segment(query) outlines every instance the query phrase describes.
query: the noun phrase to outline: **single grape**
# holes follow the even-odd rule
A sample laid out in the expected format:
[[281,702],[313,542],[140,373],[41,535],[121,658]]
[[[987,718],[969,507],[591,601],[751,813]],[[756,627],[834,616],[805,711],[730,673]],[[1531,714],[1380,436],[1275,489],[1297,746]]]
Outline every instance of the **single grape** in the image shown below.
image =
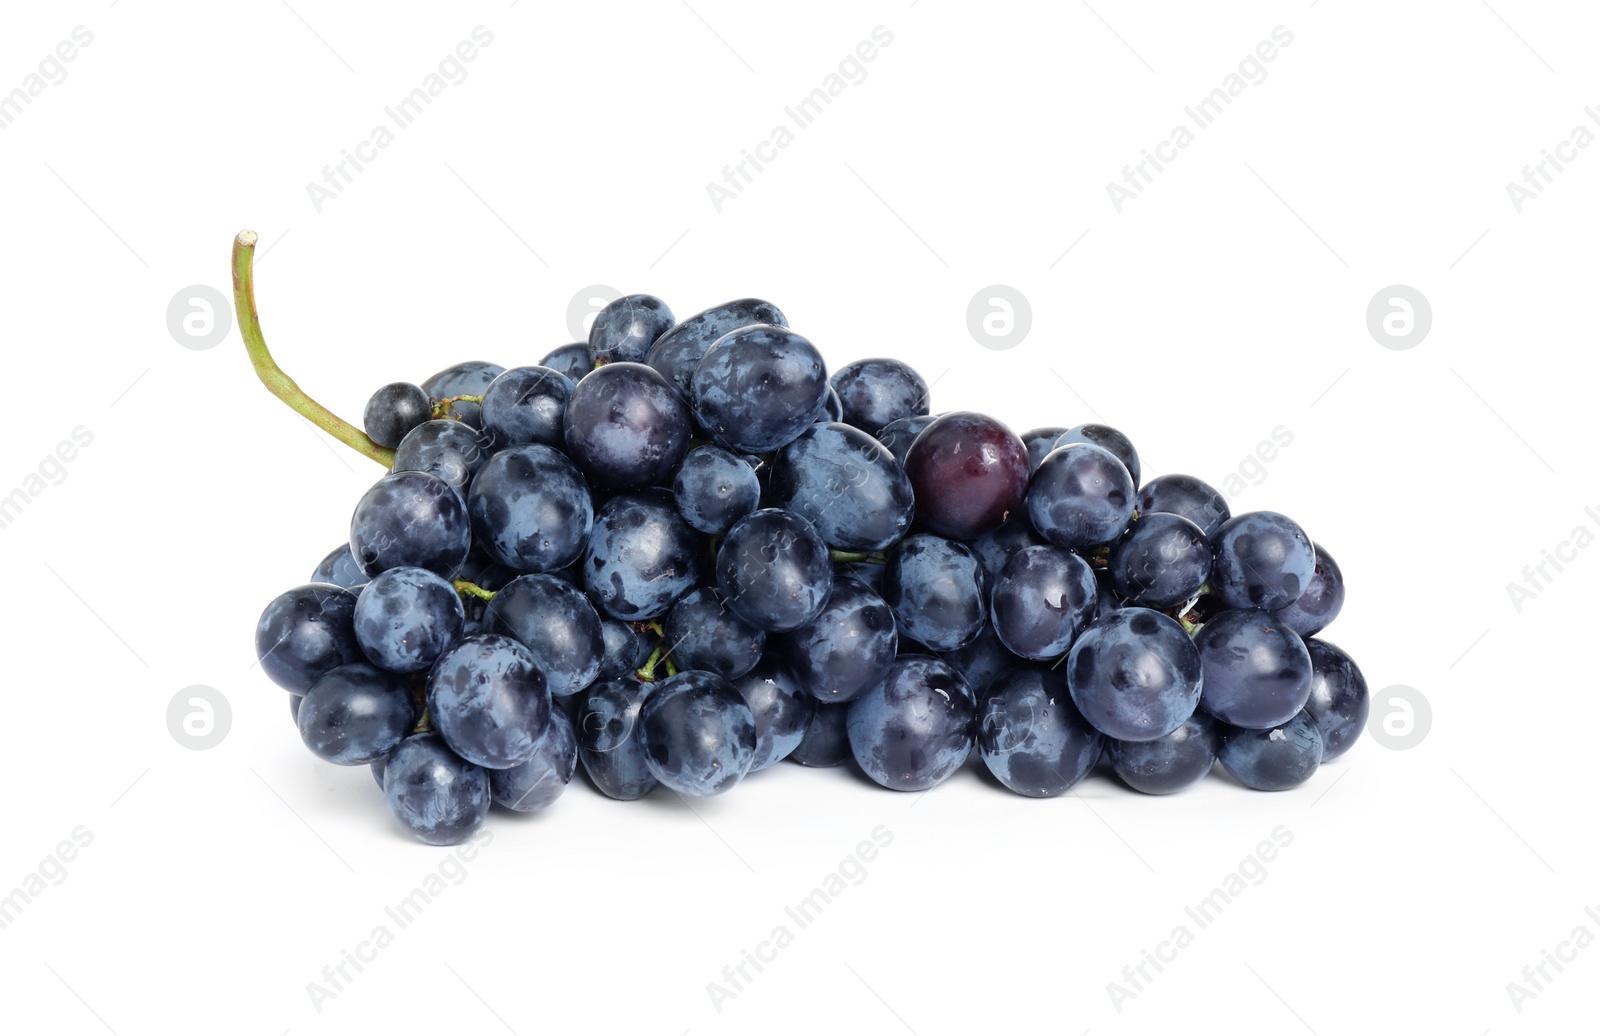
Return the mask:
[[368,581],[355,562],[348,543],[343,543],[324,557],[312,574],[310,583],[327,583],[348,589],[357,590]]
[[643,363],[654,342],[674,326],[674,317],[669,307],[660,299],[647,294],[634,294],[621,297],[609,303],[598,312],[590,327],[589,348],[595,361],[602,364],[621,362]]
[[1134,790],[1151,795],[1171,794],[1190,786],[1209,774],[1216,759],[1219,737],[1217,724],[1203,712],[1197,711],[1181,725],[1163,737],[1147,741],[1129,741],[1107,740],[1107,753],[1114,771],[1119,778]]
[[295,718],[304,743],[318,758],[340,765],[365,765],[384,755],[401,742],[416,724],[416,715],[407,689],[398,677],[365,663],[353,663],[333,670],[322,676],[306,695]]
[[718,446],[707,444],[695,448],[686,455],[675,476],[673,488],[674,498],[679,511],[688,523],[701,532],[716,535],[724,534],[737,521],[759,507],[761,487],[756,471],[745,459]]
[[481,825],[489,812],[491,801],[489,776],[483,769],[460,758],[437,734],[429,733],[408,737],[390,752],[384,763],[383,786],[391,812],[418,840],[431,845],[454,845],[470,837]]
[[1033,429],[1022,434],[1021,439],[1027,451],[1031,473],[1036,470],[1045,456],[1055,448],[1056,440],[1069,430],[1058,425]]
[[496,378],[483,394],[482,411],[483,427],[497,447],[520,443],[537,443],[560,449],[565,447],[564,430],[565,408],[575,386],[574,381],[562,373],[541,366],[527,366],[509,369]]
[[1350,656],[1331,643],[1310,638],[1305,642],[1313,667],[1310,694],[1304,709],[1316,723],[1324,743],[1323,762],[1335,758],[1347,751],[1360,736],[1366,725],[1370,705],[1366,680]]
[[813,526],[800,516],[780,509],[763,509],[746,516],[732,527],[717,552],[716,571],[717,582],[730,608],[750,625],[770,632],[795,630],[812,622],[823,609],[833,584],[833,570],[830,551]]
[[386,570],[371,581],[359,594],[354,617],[356,637],[364,653],[375,665],[394,673],[415,673],[425,671],[460,635],[466,614],[459,594],[448,580],[421,568],[404,567]]
[[1282,791],[1304,784],[1315,772],[1323,759],[1323,740],[1316,723],[1304,712],[1299,712],[1285,722],[1268,729],[1245,729],[1229,727],[1222,730],[1218,758],[1225,770],[1247,788],[1260,791]]
[[1320,545],[1313,543],[1315,561],[1313,574],[1303,593],[1291,603],[1274,611],[1274,617],[1303,637],[1309,637],[1325,629],[1338,615],[1344,603],[1345,591],[1342,573],[1334,559]]
[[696,419],[722,445],[737,452],[766,453],[784,446],[815,422],[825,405],[829,385],[822,355],[808,339],[788,329],[769,325],[757,325],[736,330],[717,340],[703,356],[691,381],[691,398]]
[[427,393],[419,386],[405,382],[394,382],[379,388],[369,399],[364,409],[363,424],[367,436],[380,446],[391,448],[397,447],[408,433],[431,417],[432,404]]
[[856,361],[837,370],[830,380],[842,404],[842,420],[874,437],[887,425],[897,420],[924,415],[929,411],[929,386],[919,373],[900,360],[876,358]]
[[529,649],[550,693],[561,698],[579,692],[598,676],[605,649],[601,618],[586,596],[565,580],[545,573],[519,576],[497,592],[485,611],[485,621],[490,631],[512,637]]
[[1281,514],[1263,511],[1236,516],[1223,523],[1213,537],[1214,562],[1211,583],[1213,593],[1230,608],[1260,608],[1270,611],[1282,609],[1299,598],[1312,580],[1316,559],[1312,543],[1300,526]]
[[718,339],[735,330],[757,324],[787,326],[785,315],[774,305],[761,299],[747,298],[732,301],[706,310],[687,318],[659,337],[651,347],[645,361],[673,383],[685,398],[689,398],[692,378],[701,358]]
[[1124,534],[1111,546],[1107,569],[1111,583],[1119,597],[1130,604],[1160,609],[1181,606],[1200,592],[1211,572],[1212,554],[1209,542],[1203,531],[1191,521],[1178,515],[1158,512],[1136,518]]
[[1112,542],[1126,529],[1133,512],[1134,484],[1125,466],[1112,453],[1091,444],[1077,444],[1055,449],[1041,462],[1026,492],[1027,511],[1037,531],[1054,545],[1070,548],[1088,548]]
[[972,748],[972,728],[976,705],[973,694],[960,675],[945,662],[929,656],[911,655],[899,657],[881,682],[849,704],[847,732],[853,756],[870,780],[896,791],[923,791],[945,780],[965,762]]
[[291,693],[303,695],[327,672],[344,665],[365,660],[355,634],[354,622],[357,594],[334,585],[313,583],[289,590],[275,598],[261,613],[255,636],[256,654],[267,677]]
[[[496,377],[503,373],[504,368],[495,364],[478,361],[467,361],[453,366],[437,373],[421,383],[420,387],[433,400],[448,399],[464,395],[481,396]],[[481,412],[478,404],[463,401],[451,404],[460,420],[472,427],[481,427]]]
[[603,612],[625,621],[645,621],[665,613],[674,600],[696,584],[699,537],[680,517],[667,491],[646,490],[612,497],[599,510],[583,557],[583,586]]
[[612,799],[631,800],[642,798],[660,783],[647,766],[638,729],[639,711],[652,686],[627,675],[595,683],[585,693],[575,732],[578,738],[580,758],[589,777],[599,791]]
[[991,620],[997,637],[1008,650],[1024,658],[1041,661],[1056,658],[1065,653],[1083,628],[1097,616],[1097,587],[1091,566],[1077,555],[1057,547],[1047,545],[1023,548],[1012,556],[993,585],[991,597]]
[[471,530],[464,501],[448,483],[426,472],[406,471],[386,475],[364,494],[351,519],[350,550],[362,572],[371,578],[390,568],[415,566],[442,573],[455,572],[466,560],[471,543]]
[[577,743],[572,724],[563,710],[554,709],[549,723],[530,760],[513,767],[488,771],[492,801],[506,808],[521,813],[536,812],[549,806],[564,792],[576,769],[578,760]]
[[658,682],[645,698],[639,714],[640,739],[649,771],[664,785],[683,796],[709,796],[724,793],[740,781],[751,768],[756,748],[755,716],[741,694],[724,678],[702,671],[686,671]]
[[1143,608],[1124,608],[1096,620],[1080,635],[1067,658],[1067,681],[1073,700],[1088,721],[1107,736],[1126,741],[1149,741],[1165,736],[1182,724],[1193,712],[1201,697],[1202,671],[1198,650],[1178,622],[1159,612]]
[[466,502],[477,544],[495,561],[519,572],[548,572],[565,568],[581,556],[594,522],[590,492],[579,470],[565,455],[547,446],[529,443],[507,447],[494,455],[474,480]]
[[1104,737],[1080,715],[1067,693],[1064,679],[1056,669],[1029,668],[1015,671],[996,681],[978,711],[976,742],[982,761],[999,782],[1012,791],[1028,797],[1051,797],[1065,793],[1091,772],[1103,749]]
[[1126,435],[1116,429],[1105,425],[1089,423],[1076,426],[1065,431],[1056,441],[1056,447],[1082,443],[1098,446],[1113,454],[1125,467],[1136,488],[1140,483],[1141,468],[1138,453]]
[[817,704],[816,699],[803,692],[793,673],[774,657],[766,656],[747,673],[731,681],[754,715],[756,740],[754,755],[748,772],[752,773],[766,769],[790,755],[800,744]]
[[393,471],[424,471],[437,476],[449,484],[465,499],[470,482],[492,453],[492,443],[489,435],[458,420],[430,420],[419,425],[409,433],[396,450]]
[[726,606],[718,590],[703,587],[691,591],[678,599],[672,606],[663,624],[665,645],[678,669],[707,671],[734,681],[753,669],[761,658],[767,637],[764,631],[748,624]]
[[585,473],[598,484],[609,488],[624,489],[656,485],[672,473],[689,449],[693,420],[686,402],[658,372],[642,363],[616,362],[596,369],[575,386],[566,405],[564,434],[567,451]]
[[629,623],[606,616],[601,621],[604,650],[596,681],[603,681],[634,672],[645,664],[652,650],[649,640]]
[[452,750],[470,762],[493,770],[511,767],[530,760],[548,722],[552,699],[532,651],[507,636],[487,634],[466,637],[442,656],[428,674],[427,701],[429,720]]
[[1001,422],[981,414],[958,412],[941,416],[926,427],[913,443],[905,460],[905,468],[916,496],[916,514],[933,533],[967,541],[999,528],[1012,515],[1021,511],[1029,480],[1028,453],[1020,438]]
[[925,428],[943,415],[923,415],[896,420],[883,427],[876,437],[903,466],[913,443]]
[[1209,539],[1214,537],[1220,526],[1232,516],[1223,494],[1201,480],[1187,475],[1159,475],[1138,490],[1137,507],[1141,515],[1159,512],[1176,514],[1190,520],[1202,530]]
[[901,629],[914,640],[935,651],[954,651],[978,637],[987,616],[983,571],[971,549],[961,543],[927,534],[917,534],[904,539],[890,555],[884,577],[884,598],[891,607]]
[[851,758],[847,727],[850,702],[814,702],[813,711],[798,744],[789,755],[789,759],[807,767],[828,768],[841,766]]
[[551,351],[539,362],[538,366],[553,370],[566,376],[575,384],[593,370],[595,366],[592,355],[586,342],[574,342]]
[[902,538],[911,525],[914,503],[911,480],[889,451],[862,430],[843,423],[814,424],[776,454],[768,492],[772,503],[808,519],[828,546],[841,551],[866,552],[882,550]]
[[1204,679],[1201,708],[1228,725],[1252,729],[1270,729],[1286,722],[1304,707],[1311,691],[1312,667],[1307,648],[1298,635],[1265,612],[1255,609],[1238,609],[1223,612],[1206,622],[1193,639],[1201,658]]
[[892,610],[879,594],[855,579],[836,577],[826,603],[813,622],[782,636],[776,646],[803,690],[823,702],[843,702],[853,700],[883,677],[897,655],[898,638]]

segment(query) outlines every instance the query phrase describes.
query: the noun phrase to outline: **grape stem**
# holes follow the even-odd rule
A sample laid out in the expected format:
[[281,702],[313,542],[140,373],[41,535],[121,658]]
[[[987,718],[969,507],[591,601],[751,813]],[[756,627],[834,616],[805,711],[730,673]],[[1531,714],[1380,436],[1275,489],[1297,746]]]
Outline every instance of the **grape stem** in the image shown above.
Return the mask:
[[454,404],[460,402],[476,404],[481,404],[483,400],[483,395],[458,395],[438,400],[433,403],[432,415],[433,419],[447,419],[460,420]]
[[253,260],[258,237],[255,232],[247,230],[237,234],[232,251],[232,274],[236,315],[241,335],[255,371],[269,391],[296,412],[339,441],[387,468],[391,468],[394,461],[394,451],[378,445],[361,430],[342,419],[306,394],[279,366],[270,353],[262,332],[256,306],[253,279]]
[[637,670],[635,675],[644,682],[653,682],[656,678],[655,673],[656,667],[665,660],[669,675],[675,675],[675,671],[672,666],[670,660],[666,659],[666,652],[663,646],[658,645],[647,660],[644,666]]
[[462,579],[454,579],[451,583],[457,591],[463,595],[475,597],[489,602],[496,596],[496,592],[488,590],[470,581]]
[[836,563],[867,562],[875,564],[884,564],[887,560],[886,554],[880,551],[868,553],[833,550],[831,554],[832,561]]

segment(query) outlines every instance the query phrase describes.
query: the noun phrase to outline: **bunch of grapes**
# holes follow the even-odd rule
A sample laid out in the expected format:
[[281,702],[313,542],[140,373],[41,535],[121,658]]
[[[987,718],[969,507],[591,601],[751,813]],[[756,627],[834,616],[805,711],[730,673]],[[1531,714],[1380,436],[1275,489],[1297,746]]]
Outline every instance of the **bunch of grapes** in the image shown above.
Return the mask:
[[421,382],[384,385],[364,411],[365,434],[393,467],[356,504],[347,537],[301,585],[268,604],[256,632],[263,671],[286,690],[304,745],[329,763],[370,766],[394,816],[421,841],[448,845],[470,836],[492,808],[540,811],[561,795],[579,767],[605,796],[636,800],[661,785],[682,796],[716,795],[787,757],[807,766],[855,765],[888,789],[922,791],[950,777],[975,751],[1002,786],[1028,797],[1060,796],[1104,759],[1127,786],[1150,795],[1177,792],[1220,766],[1247,788],[1277,790],[1298,786],[1360,736],[1368,711],[1365,679],[1344,651],[1314,637],[1339,614],[1345,594],[1339,567],[1293,520],[1269,511],[1232,516],[1221,494],[1197,478],[1171,474],[1143,482],[1134,444],[1103,424],[1035,429],[1020,437],[997,419],[968,411],[930,415],[928,384],[910,365],[891,359],[863,359],[829,374],[818,349],[770,302],[742,298],[677,322],[661,299],[630,294],[599,312],[587,342],[561,346],[532,367],[463,362]]

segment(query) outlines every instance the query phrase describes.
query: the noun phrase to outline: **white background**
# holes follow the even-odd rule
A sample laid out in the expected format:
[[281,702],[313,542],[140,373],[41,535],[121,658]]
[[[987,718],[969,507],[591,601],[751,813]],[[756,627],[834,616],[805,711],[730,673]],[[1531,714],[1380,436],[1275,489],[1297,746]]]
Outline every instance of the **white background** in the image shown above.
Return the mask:
[[[17,86],[80,24],[94,39],[0,134],[0,327],[10,423],[0,446],[0,495],[18,486],[80,424],[94,440],[1,534],[9,679],[0,893],[24,881],[78,825],[94,840],[0,935],[0,1025],[13,1032],[623,1031],[632,1033],[959,1032],[1572,1032],[1593,1028],[1600,949],[1586,949],[1518,1012],[1506,986],[1595,917],[1593,590],[1600,552],[1583,552],[1518,612],[1506,586],[1593,517],[1592,251],[1600,152],[1585,151],[1518,213],[1506,191],[1600,101],[1589,12],[1556,3],[983,4],[683,4],[145,2],[8,5],[0,32],[0,94]],[[229,243],[246,226],[262,234],[258,292],[267,336],[285,367],[334,410],[355,419],[372,388],[469,358],[528,364],[567,339],[568,302],[587,284],[660,294],[682,315],[743,294],[774,299],[836,366],[865,355],[901,356],[935,379],[934,409],[984,409],[1022,429],[1100,419],[1129,433],[1150,475],[1183,470],[1220,485],[1281,424],[1294,439],[1232,503],[1295,515],[1342,563],[1350,598],[1328,637],[1357,657],[1373,689],[1409,685],[1432,703],[1432,731],[1406,752],[1363,741],[1295,792],[1254,795],[1218,778],[1173,799],[1141,798],[1100,777],[1060,800],[1024,801],[966,771],[921,799],[785,764],[716,801],[610,803],[579,782],[544,816],[492,818],[493,842],[319,1014],[306,991],[450,853],[412,843],[390,819],[367,771],[322,765],[297,743],[284,698],[252,664],[258,610],[341,540],[351,506],[379,469],[312,431],[258,386],[234,331],[213,350],[184,349],[166,326],[168,301],[192,284],[227,288]],[[1281,24],[1294,42],[1120,215],[1105,190]],[[494,34],[467,71],[319,214],[306,191],[480,24]],[[894,36],[854,84],[719,213],[706,191],[880,24]],[[894,838],[851,887],[719,1013],[706,991],[881,824]],[[1294,840],[1194,943],[1119,1012],[1106,991],[1281,824]],[[1031,301],[1032,329],[1015,349],[983,349],[967,331],[967,303],[989,284],[1012,285]],[[1368,301],[1390,284],[1412,285],[1432,303],[1432,330],[1415,349],[1384,349],[1365,326]],[[217,748],[195,752],[168,734],[167,702],[193,683],[216,687],[232,705],[232,730]]]

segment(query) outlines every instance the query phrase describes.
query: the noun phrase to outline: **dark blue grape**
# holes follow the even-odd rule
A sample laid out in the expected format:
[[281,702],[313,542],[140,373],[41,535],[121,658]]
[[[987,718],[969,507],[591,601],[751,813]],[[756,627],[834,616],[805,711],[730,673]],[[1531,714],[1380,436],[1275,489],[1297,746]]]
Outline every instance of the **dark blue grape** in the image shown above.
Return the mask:
[[1304,710],[1316,723],[1324,743],[1323,762],[1341,756],[1359,738],[1367,723],[1370,705],[1366,680],[1350,656],[1331,643],[1313,639],[1305,641],[1313,668],[1311,691]]
[[969,546],[978,557],[991,584],[998,578],[1002,570],[1013,554],[1026,547],[1044,545],[1046,541],[1038,534],[1025,514],[1019,513],[1008,520],[998,528],[970,542]]
[[1334,559],[1320,545],[1313,543],[1315,562],[1313,574],[1303,593],[1291,603],[1275,611],[1274,618],[1305,638],[1322,631],[1337,617],[1344,603],[1345,591],[1342,573]]
[[830,596],[820,613],[810,624],[784,635],[778,648],[803,690],[823,702],[843,702],[853,700],[884,676],[897,655],[898,637],[892,610],[879,594],[855,579],[836,577]]
[[574,388],[573,380],[556,371],[540,366],[511,368],[498,376],[484,393],[482,407],[483,429],[492,437],[496,447],[520,443],[538,443],[564,450],[564,410]]
[[1098,446],[1113,454],[1125,467],[1136,488],[1140,481],[1141,469],[1138,453],[1126,435],[1116,429],[1105,425],[1089,423],[1076,426],[1065,431],[1056,441],[1056,447],[1082,443]]
[[875,436],[888,424],[904,418],[926,415],[929,410],[929,386],[919,373],[900,360],[875,358],[856,361],[841,368],[833,374],[830,383],[837,392],[843,408],[842,421]]
[[770,632],[795,630],[813,621],[823,608],[833,585],[833,570],[830,551],[813,526],[800,516],[780,509],[764,509],[753,513],[732,526],[717,552],[716,567],[717,582],[730,608],[751,625]]
[[427,700],[429,720],[451,749],[468,761],[490,769],[503,769],[530,759],[549,720],[552,699],[534,655],[524,645],[506,636],[490,634],[467,637],[441,656],[428,675]]
[[1116,775],[1133,789],[1146,794],[1159,795],[1177,792],[1199,781],[1210,772],[1216,759],[1219,737],[1217,725],[1205,713],[1196,711],[1188,720],[1163,737],[1147,741],[1129,741],[1107,740],[1107,754]]
[[1162,613],[1142,608],[1124,608],[1096,620],[1081,634],[1067,658],[1067,682],[1074,701],[1087,720],[1107,736],[1126,741],[1148,741],[1165,736],[1189,718],[1200,700],[1202,671],[1198,650],[1178,622]]
[[601,622],[604,651],[596,680],[603,681],[634,672],[645,664],[652,650],[650,642],[643,634],[628,623],[609,617],[603,617]]
[[498,451],[475,477],[466,502],[477,544],[495,561],[519,572],[549,572],[567,567],[581,555],[594,522],[590,491],[577,467],[562,453],[541,444],[521,444]]
[[1134,482],[1120,460],[1104,449],[1087,443],[1058,448],[1046,456],[1033,475],[1026,494],[1027,511],[1036,529],[1049,543],[1068,548],[1092,547],[1113,542],[1127,526],[1133,513]]
[[829,385],[822,355],[808,339],[783,327],[757,325],[736,330],[717,340],[701,359],[691,382],[691,398],[697,420],[721,445],[738,452],[767,453],[789,443],[815,421],[824,408]]
[[462,759],[435,733],[412,735],[391,751],[385,761],[383,786],[391,812],[418,840],[431,845],[452,845],[466,840],[481,826],[489,811],[491,802],[489,777],[483,769]]
[[813,711],[799,742],[787,758],[805,766],[823,768],[840,767],[852,757],[847,730],[847,723],[851,702],[814,702]]
[[808,519],[826,543],[836,550],[856,552],[881,550],[901,539],[910,527],[915,503],[910,479],[891,453],[864,431],[842,423],[814,424],[778,453],[774,461],[768,490],[772,503]]
[[697,583],[698,536],[679,515],[670,495],[663,490],[647,490],[611,498],[598,510],[583,560],[583,586],[605,614],[626,621],[645,621],[665,613],[674,600]]
[[765,632],[748,624],[725,605],[719,591],[703,587],[691,591],[677,600],[668,613],[664,625],[664,644],[678,669],[703,670],[733,681],[749,672],[760,659],[767,639]]
[[1140,514],[1161,513],[1172,513],[1188,519],[1198,526],[1210,539],[1231,515],[1225,497],[1211,486],[1192,476],[1177,474],[1159,476],[1143,486],[1138,492],[1137,505]]
[[1130,604],[1160,609],[1183,605],[1198,593],[1210,575],[1212,560],[1210,544],[1203,531],[1186,517],[1160,512],[1138,517],[1110,549],[1107,569],[1111,583],[1119,597]]
[[693,420],[686,402],[656,370],[639,363],[619,362],[599,367],[575,386],[567,403],[564,434],[568,453],[597,484],[611,488],[628,489],[655,485],[672,473],[689,449]]
[[370,397],[363,414],[363,427],[369,438],[379,445],[390,448],[396,447],[410,431],[431,417],[432,402],[421,387],[407,382],[396,382],[381,387]]
[[1056,440],[1069,430],[1058,425],[1033,429],[1022,434],[1021,439],[1027,451],[1031,472],[1036,471],[1043,458],[1055,448]]
[[1101,755],[1104,737],[1082,718],[1067,693],[1064,679],[1057,670],[1031,668],[1012,672],[993,683],[978,712],[976,741],[981,759],[998,781],[1012,791],[1030,797],[1051,797],[1064,793],[1088,775]]
[[613,799],[630,800],[642,798],[659,784],[646,763],[638,726],[639,710],[652,687],[628,675],[593,684],[585,693],[575,732],[578,738],[580,759],[590,779],[602,793]]
[[925,428],[943,415],[922,415],[899,419],[884,426],[876,437],[903,466],[913,443]]
[[[441,371],[422,382],[420,386],[431,399],[438,400],[468,395],[481,396],[495,378],[505,371],[502,366],[480,361],[467,361]],[[460,420],[473,427],[481,427],[481,413],[478,403],[457,402],[451,404]]]
[[352,557],[348,543],[344,543],[326,555],[313,572],[309,582],[316,583],[326,583],[353,590],[358,589],[368,581]]
[[909,536],[890,554],[884,577],[884,598],[890,606],[903,633],[934,651],[953,651],[977,638],[987,617],[983,571],[971,549],[961,543],[926,534]]
[[674,326],[674,317],[669,307],[660,299],[647,294],[634,294],[621,297],[609,303],[598,312],[590,328],[589,349],[595,361],[604,364],[620,362],[643,363],[653,343]]
[[335,585],[314,583],[291,589],[271,601],[259,618],[255,638],[255,648],[264,673],[272,681],[292,693],[303,695],[327,672],[344,665],[365,660],[354,631],[354,616],[358,595]]
[[939,417],[918,435],[903,463],[916,496],[916,514],[933,533],[967,541],[995,530],[1022,509],[1029,482],[1029,463],[1026,449],[1019,437],[1002,423],[986,415],[960,411]]
[[551,351],[539,362],[539,366],[556,371],[566,376],[575,384],[594,369],[594,361],[587,342],[574,342]]
[[561,698],[579,692],[597,677],[605,649],[601,619],[587,597],[569,582],[549,574],[522,575],[498,591],[485,610],[485,622],[490,631],[511,636],[530,650],[551,694]]
[[563,710],[555,709],[532,757],[528,761],[513,767],[488,771],[492,799],[496,803],[513,811],[527,813],[542,810],[554,802],[564,792],[577,767],[578,755],[577,743],[572,724]]
[[999,679],[1012,671],[1029,667],[1031,663],[1008,650],[997,636],[991,624],[986,622],[978,637],[968,644],[954,651],[941,653],[941,657],[962,675],[980,702],[991,686]]
[[1235,516],[1222,524],[1213,538],[1214,559],[1211,586],[1217,597],[1231,608],[1260,608],[1270,611],[1282,609],[1300,597],[1312,580],[1316,561],[1313,545],[1301,527],[1280,513],[1261,511]]
[[646,696],[639,714],[640,739],[648,769],[663,785],[683,796],[708,796],[720,794],[735,786],[751,768],[756,748],[756,731],[754,714],[739,691],[724,678],[702,671],[686,671],[658,682]]
[[1216,718],[1232,726],[1257,729],[1273,728],[1289,720],[1305,705],[1311,689],[1312,666],[1308,651],[1299,636],[1267,613],[1253,608],[1224,611],[1207,621],[1193,639],[1202,660],[1204,687],[1200,706]]
[[354,616],[356,637],[368,659],[378,666],[393,673],[415,673],[425,671],[461,634],[466,614],[459,594],[448,580],[421,568],[406,567],[387,570],[371,581],[360,593]]
[[1024,658],[1043,661],[1064,655],[1078,634],[1097,614],[1097,588],[1092,568],[1081,557],[1060,548],[1046,545],[1024,548],[1013,555],[994,582],[991,595],[991,621],[996,634],[1007,649]]
[[1217,757],[1226,771],[1247,788],[1260,791],[1282,791],[1304,784],[1315,772],[1323,759],[1323,740],[1315,721],[1304,712],[1299,712],[1287,721],[1269,729],[1223,728]]
[[692,378],[701,358],[718,339],[735,330],[757,324],[787,326],[785,315],[773,304],[760,299],[749,298],[737,300],[706,310],[687,318],[665,333],[652,345],[645,361],[673,383],[685,397],[689,397]]
[[395,567],[420,567],[442,573],[453,573],[466,561],[471,543],[471,530],[464,501],[449,484],[434,475],[417,471],[404,471],[385,476],[363,495],[351,519],[350,552],[364,574],[371,577]]
[[352,663],[330,671],[314,684],[303,700],[295,718],[304,743],[318,758],[340,765],[365,765],[384,755],[401,742],[416,723],[416,716],[408,690],[399,678],[365,663]]
[[487,434],[458,420],[431,420],[419,425],[408,434],[396,450],[393,471],[424,471],[440,477],[465,498],[469,484],[491,455],[493,443]]
[[720,447],[707,444],[693,449],[685,457],[675,477],[673,491],[678,510],[690,525],[702,532],[717,535],[725,534],[736,521],[759,507],[761,487],[756,471],[745,459]]
[[752,711],[754,717],[756,738],[754,756],[748,772],[753,773],[768,768],[792,753],[801,742],[817,704],[816,699],[805,693],[788,667],[769,655],[761,659],[753,669],[732,682]]
[[940,783],[961,767],[970,753],[976,702],[963,678],[945,662],[928,656],[909,655],[898,658],[882,681],[850,704],[846,728],[853,756],[870,780],[896,791],[922,791]]

